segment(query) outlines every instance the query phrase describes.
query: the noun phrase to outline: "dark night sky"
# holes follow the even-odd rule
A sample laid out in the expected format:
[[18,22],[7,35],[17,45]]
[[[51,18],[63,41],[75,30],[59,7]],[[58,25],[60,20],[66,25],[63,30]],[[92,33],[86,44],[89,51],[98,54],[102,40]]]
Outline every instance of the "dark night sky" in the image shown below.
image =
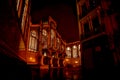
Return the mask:
[[79,40],[78,31],[77,21],[76,12],[75,0],[55,0],[57,1],[51,0],[32,0],[31,6],[31,10],[32,22],[35,23],[39,23],[39,22],[42,17],[51,16],[57,23],[57,30],[60,35],[61,35],[62,39],[66,41],[67,42],[72,42],[77,41]]

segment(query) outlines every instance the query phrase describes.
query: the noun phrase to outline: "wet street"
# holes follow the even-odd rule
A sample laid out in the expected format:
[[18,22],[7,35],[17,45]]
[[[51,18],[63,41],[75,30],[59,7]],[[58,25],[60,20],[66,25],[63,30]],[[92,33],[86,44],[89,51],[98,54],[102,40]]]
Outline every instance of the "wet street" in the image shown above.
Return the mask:
[[[34,72],[34,75],[33,80],[81,80],[81,71],[77,69],[72,69],[74,68],[70,69],[66,69],[62,68],[57,69],[59,68],[52,68],[54,69],[44,70],[39,70],[41,71],[35,74]],[[40,75],[39,76],[39,74],[40,74]]]

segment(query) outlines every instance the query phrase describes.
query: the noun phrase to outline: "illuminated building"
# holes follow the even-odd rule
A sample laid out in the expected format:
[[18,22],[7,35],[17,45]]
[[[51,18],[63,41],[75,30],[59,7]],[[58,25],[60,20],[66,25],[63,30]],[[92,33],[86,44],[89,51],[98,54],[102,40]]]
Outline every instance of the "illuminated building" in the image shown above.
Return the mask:
[[[57,31],[57,25],[58,23],[50,16],[41,19],[39,23],[35,24],[32,23],[32,21],[30,13],[31,4],[31,0],[8,0],[2,1],[4,0],[0,1],[0,66],[1,64],[0,71],[2,79],[6,80],[10,79],[11,80],[31,80],[31,78],[34,80],[35,74],[40,75],[38,76],[43,75],[45,71],[41,71],[45,69],[47,71],[54,68],[56,69],[67,68],[71,67],[75,69],[75,67],[82,67],[83,72],[85,71],[82,76],[87,73],[91,75],[85,77],[90,79],[96,76],[100,79],[104,77],[101,76],[109,77],[105,75],[109,73],[109,76],[113,76],[117,73],[113,71],[113,67],[117,72],[117,70],[119,71],[118,67],[120,60],[120,49],[119,24],[119,17],[118,15],[111,6],[114,2],[115,1],[109,0],[78,0],[76,1],[77,7],[77,13],[79,29],[79,33],[80,41],[79,41],[68,43],[65,42]],[[69,72],[64,73],[69,76],[72,76],[72,75],[69,75]],[[73,72],[72,74],[74,74],[74,70],[69,71]],[[73,79],[77,77],[73,76]],[[117,20],[118,18],[118,24],[117,22],[116,18]],[[102,74],[98,73],[102,72]]]
[[[32,75],[32,79],[34,75],[34,73],[37,69],[38,72],[43,69],[58,68],[64,68],[64,61],[66,53],[66,45],[67,43],[65,42],[57,31],[56,29],[57,25],[57,23],[53,20],[51,16],[44,18],[41,19],[40,23],[36,24],[32,24],[31,19],[30,10],[31,4],[29,0],[19,0],[13,1],[11,0],[6,3],[7,2],[3,2],[4,5],[2,5],[3,8],[5,4],[6,5],[5,9],[1,9],[1,14],[5,16],[2,16],[0,22],[1,23],[0,26],[4,26],[4,28],[1,28],[0,31],[0,37],[1,35],[0,43],[0,47],[1,45],[0,51],[3,56],[6,56],[0,58],[3,64],[0,65],[2,65],[11,66],[12,62],[15,63],[13,62],[17,63],[12,66],[15,66],[11,69],[10,67],[8,69],[16,73],[19,75],[21,74],[24,76],[24,75],[27,77],[31,79],[31,75],[29,75],[30,77],[28,77],[28,75],[31,72],[27,69],[31,68],[30,69],[33,74]],[[21,73],[18,71],[16,69],[21,70]],[[22,70],[23,72],[26,71],[26,73],[22,74]],[[16,70],[12,70],[14,67],[15,69]],[[8,68],[4,68],[3,70],[6,69]],[[75,63],[77,64],[76,60]],[[19,68],[17,67],[22,66]],[[26,70],[28,70],[28,73],[27,72]],[[18,78],[17,75],[16,78]],[[4,37],[3,35],[4,32]],[[9,62],[4,62],[7,61]],[[12,73],[11,75],[13,75]]]
[[66,56],[64,62],[64,66],[66,67],[70,65],[71,65],[72,68],[76,67],[74,68],[79,67],[80,69],[81,65],[81,56],[80,45],[80,41],[76,41],[76,42],[67,43],[66,48]]
[[59,34],[56,29],[57,25],[55,21],[49,16],[49,17],[41,19],[40,23],[38,24],[34,24],[30,23],[30,25],[28,33],[29,34],[28,41],[28,46],[26,56],[26,60],[27,58],[26,62],[31,65],[37,64],[36,65],[40,66],[41,69],[47,69],[50,67],[48,66],[53,67],[63,67],[62,61],[63,63],[65,53],[65,49],[66,43],[64,42]]

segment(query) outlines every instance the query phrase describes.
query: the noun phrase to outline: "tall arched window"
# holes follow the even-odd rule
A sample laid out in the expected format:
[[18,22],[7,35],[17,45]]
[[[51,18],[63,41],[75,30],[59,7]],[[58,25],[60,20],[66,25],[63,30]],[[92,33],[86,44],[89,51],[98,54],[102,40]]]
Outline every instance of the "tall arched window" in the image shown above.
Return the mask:
[[78,48],[78,54],[80,58],[81,56],[80,45],[79,43]]
[[71,58],[71,49],[72,48],[68,47],[67,46],[66,51],[67,58]]
[[20,18],[21,13],[22,9],[23,0],[16,0],[16,9],[18,14],[18,18]]
[[73,58],[77,58],[78,57],[77,52],[77,46],[75,44],[72,48],[72,50]]
[[52,28],[51,30],[51,47],[53,47],[55,42],[55,32]]
[[34,30],[33,29],[30,33],[30,37],[29,46],[29,50],[32,51],[37,51],[37,48],[38,36],[37,32]]
[[20,0],[16,0],[16,5],[17,3],[16,8],[18,10],[20,4]]
[[59,38],[57,36],[56,41],[57,49],[60,50],[60,46],[61,42]]
[[28,4],[29,0],[25,0],[25,4],[24,9],[22,16],[22,20],[21,25],[22,32],[24,32],[25,25],[26,21],[26,17],[28,12]]
[[44,28],[42,31],[42,45],[43,49],[46,49],[48,46],[48,34],[46,30]]

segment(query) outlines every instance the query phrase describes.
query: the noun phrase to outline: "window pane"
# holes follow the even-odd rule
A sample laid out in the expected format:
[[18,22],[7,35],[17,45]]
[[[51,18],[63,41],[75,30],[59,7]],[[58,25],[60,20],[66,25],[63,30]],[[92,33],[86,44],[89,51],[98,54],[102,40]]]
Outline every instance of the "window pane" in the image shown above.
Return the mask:
[[29,50],[33,51],[37,51],[37,46],[38,36],[36,31],[31,31],[30,36],[29,46]]
[[57,43],[57,49],[60,49],[60,45],[61,43],[59,38],[56,39],[57,41],[56,45]]
[[44,49],[48,47],[48,34],[46,30],[44,28],[42,31],[42,45]]
[[51,29],[51,47],[55,46],[54,45],[55,39],[55,33],[53,29]]
[[80,45],[79,43],[78,48],[78,54],[80,58],[81,56]]
[[67,58],[71,58],[71,48],[69,47],[67,47],[66,52]]
[[73,58],[77,58],[77,46],[75,44],[73,47]]

